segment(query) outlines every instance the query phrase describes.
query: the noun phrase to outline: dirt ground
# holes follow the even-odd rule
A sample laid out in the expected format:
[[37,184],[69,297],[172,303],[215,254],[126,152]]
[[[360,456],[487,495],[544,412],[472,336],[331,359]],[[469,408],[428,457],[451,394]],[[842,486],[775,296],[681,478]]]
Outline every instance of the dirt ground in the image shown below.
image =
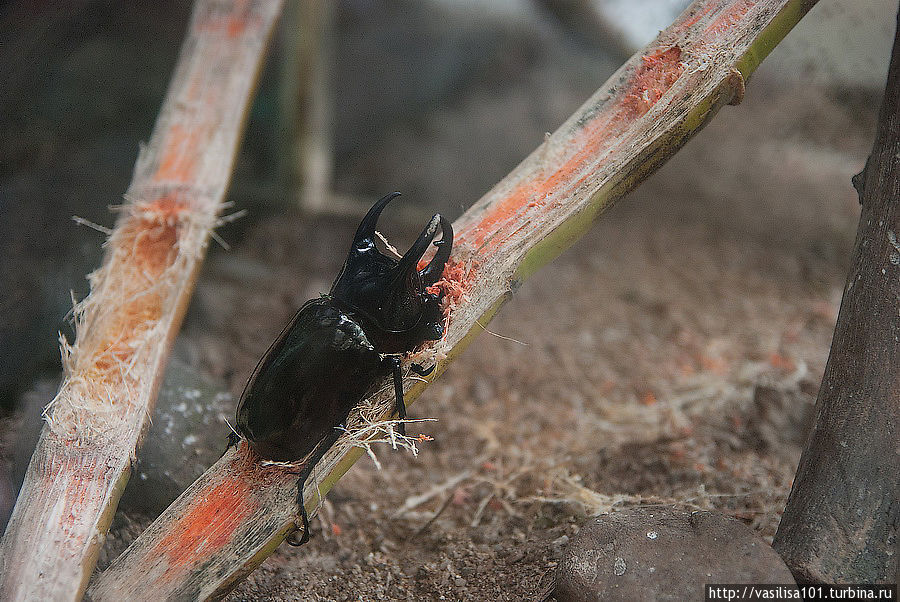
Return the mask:
[[[857,199],[849,178],[862,168],[872,141],[878,96],[821,85],[798,85],[764,67],[749,84],[743,105],[727,108],[662,170],[603,217],[581,241],[529,280],[461,357],[410,408],[411,417],[437,419],[415,426],[435,440],[421,444],[419,456],[377,448],[381,471],[365,456],[335,487],[313,525],[319,534],[303,548],[282,547],[230,595],[229,600],[524,600],[540,598],[568,540],[587,516],[634,505],[666,503],[719,511],[743,520],[769,542],[776,530],[811,419],[836,317],[858,217]],[[340,265],[358,218],[312,217],[276,208],[257,212],[222,232],[233,249],[211,249],[177,345],[193,369],[222,380],[237,397],[260,354],[303,301],[327,290]],[[518,157],[540,143],[539,134],[496,123],[490,117],[511,106],[528,119],[530,106],[517,106],[520,90],[493,104],[481,93],[439,112],[440,129],[432,123],[393,132],[367,151],[382,161],[374,168],[362,151],[339,164],[336,184],[349,189],[362,179],[370,188],[427,191],[423,204],[456,215],[460,198],[475,200],[471,189],[493,181],[512,166],[488,162],[492,148],[471,151],[486,164],[469,181],[464,170],[444,166],[428,188],[414,181],[391,184],[387,174],[437,136],[452,137],[440,151],[461,163],[456,125],[475,113],[496,139],[507,126]],[[571,88],[540,100],[542,122],[559,123],[587,95]],[[147,517],[118,518],[105,557],[114,556],[146,523]],[[421,224],[393,223],[387,214],[380,224],[399,248],[410,242]],[[0,447],[7,449],[17,423],[14,417],[0,424]],[[402,149],[388,158],[387,146]],[[527,51],[515,60],[532,61]]]

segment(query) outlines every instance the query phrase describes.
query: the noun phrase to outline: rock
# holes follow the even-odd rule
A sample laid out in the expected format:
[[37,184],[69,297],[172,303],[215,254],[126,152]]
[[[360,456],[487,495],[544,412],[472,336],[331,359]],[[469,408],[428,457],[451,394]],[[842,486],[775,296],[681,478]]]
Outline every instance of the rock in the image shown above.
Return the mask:
[[0,529],[5,530],[9,518],[11,514],[43,425],[42,410],[53,398],[59,386],[58,379],[40,378],[32,383],[31,387],[20,396],[16,404],[17,410],[13,415],[6,418],[0,424],[0,447],[4,456],[1,460],[3,467],[0,477],[0,490],[2,494],[0,501]]
[[231,420],[234,412],[235,400],[222,386],[200,375],[184,362],[172,356],[169,362],[149,428],[131,477],[119,505],[120,510],[154,516],[159,514],[198,477],[221,456],[226,447],[229,428],[225,420]]
[[791,387],[777,387],[760,384],[755,387],[753,397],[753,404],[748,420],[746,438],[755,448],[768,453],[785,448],[785,442],[801,448],[806,441],[813,423],[816,395],[805,389],[802,385]]
[[563,535],[556,539],[551,542],[551,548],[557,557],[561,555],[564,550],[565,550],[570,538],[566,535]]
[[[156,516],[201,474],[220,457],[226,446],[229,429],[226,422],[234,415],[235,401],[224,385],[199,374],[184,361],[173,355],[169,361],[150,425],[130,479],[119,505],[120,510],[145,516]],[[4,525],[10,513],[44,422],[41,416],[42,410],[53,398],[60,384],[54,379],[40,379],[19,399],[19,409],[7,434],[9,440],[3,445],[11,451],[7,475],[0,474],[0,528]]]
[[589,520],[571,540],[558,566],[550,599],[560,602],[582,602],[598,600],[646,600],[669,601],[703,599],[705,583],[772,583],[795,584],[792,575],[776,552],[749,528],[739,521],[711,512],[702,511],[690,512],[661,506],[623,510]]

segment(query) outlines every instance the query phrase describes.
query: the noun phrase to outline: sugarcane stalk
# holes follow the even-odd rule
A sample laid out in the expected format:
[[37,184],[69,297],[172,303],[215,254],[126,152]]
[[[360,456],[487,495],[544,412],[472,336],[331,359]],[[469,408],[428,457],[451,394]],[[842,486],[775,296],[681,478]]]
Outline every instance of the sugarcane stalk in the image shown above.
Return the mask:
[[72,600],[82,598],[149,419],[171,345],[182,320],[204,252],[220,211],[264,51],[282,0],[198,0],[171,84],[150,141],[142,148],[115,228],[106,243],[102,267],[89,276],[91,293],[75,307],[75,342],[62,341],[64,381],[45,413],[45,423],[0,548],[0,600]]

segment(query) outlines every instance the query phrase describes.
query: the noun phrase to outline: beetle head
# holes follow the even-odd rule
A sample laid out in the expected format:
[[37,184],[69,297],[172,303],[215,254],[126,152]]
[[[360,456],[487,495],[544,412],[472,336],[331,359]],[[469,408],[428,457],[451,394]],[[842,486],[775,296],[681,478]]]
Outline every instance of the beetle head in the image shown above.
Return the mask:
[[[362,220],[354,237],[348,257],[331,290],[331,296],[363,318],[360,322],[381,353],[397,353],[410,350],[425,340],[435,340],[443,335],[442,316],[439,297],[425,291],[439,280],[451,252],[453,232],[449,221],[439,214],[435,214],[408,251],[398,260],[381,253],[375,246],[375,228],[379,217],[386,205],[401,193],[394,192],[377,201]],[[440,228],[442,238],[433,244],[438,248],[431,261],[421,271],[416,268]]]

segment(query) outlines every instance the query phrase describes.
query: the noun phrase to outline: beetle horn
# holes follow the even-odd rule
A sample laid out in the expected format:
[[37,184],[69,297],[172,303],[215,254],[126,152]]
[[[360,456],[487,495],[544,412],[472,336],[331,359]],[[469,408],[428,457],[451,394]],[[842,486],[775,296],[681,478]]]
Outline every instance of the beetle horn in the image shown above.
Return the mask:
[[[450,249],[444,249],[443,243],[446,238],[446,228],[450,228],[450,223],[439,213],[435,213],[431,220],[407,252],[401,257],[396,269],[398,275],[411,274],[415,269],[428,247],[437,232],[438,226],[442,230],[441,239],[438,243],[438,251],[429,265],[418,274],[422,275],[427,273],[429,277],[434,277],[434,282],[426,283],[426,287],[435,283],[444,269],[444,264],[450,255]],[[436,274],[431,274],[437,267],[435,260],[441,265]],[[447,255],[442,260],[439,255]]]
[[396,267],[396,273],[399,275],[410,274],[415,270],[420,259],[425,254],[441,223],[441,215],[435,214],[409,249],[399,261]]
[[402,194],[399,192],[392,192],[379,199],[371,208],[361,222],[353,239],[353,245],[355,246],[366,238],[370,238],[374,239],[375,233],[375,228],[380,215],[389,202]]
[[439,217],[441,230],[441,239],[434,243],[437,248],[435,255],[427,266],[419,272],[426,287],[436,283],[440,278],[446,264],[451,254],[453,239],[453,230],[451,224],[448,219],[439,214],[434,217]]

